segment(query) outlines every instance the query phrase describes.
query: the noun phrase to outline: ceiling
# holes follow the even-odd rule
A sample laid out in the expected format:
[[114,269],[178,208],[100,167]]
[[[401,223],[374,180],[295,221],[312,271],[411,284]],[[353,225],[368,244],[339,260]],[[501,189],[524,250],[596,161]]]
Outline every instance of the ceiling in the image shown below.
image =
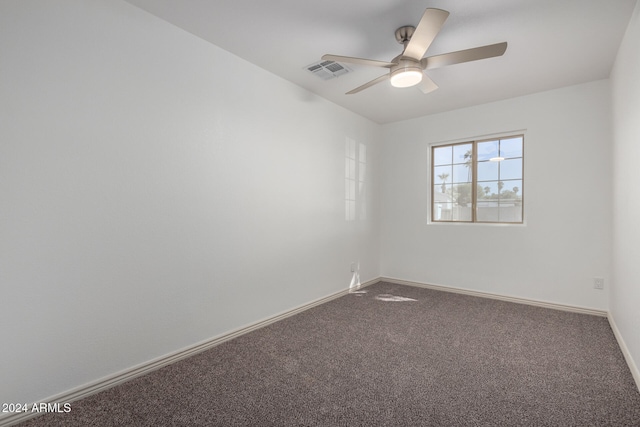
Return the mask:
[[[131,3],[254,64],[352,111],[379,123],[388,123],[605,78],[609,76],[619,46],[637,0],[483,0],[319,0],[126,0]],[[348,91],[385,73],[386,69],[348,64],[352,72],[326,81],[306,71],[306,66],[319,61],[322,55],[327,53],[389,61],[403,50],[394,37],[395,29],[405,25],[416,25],[427,7],[445,9],[451,14],[427,52],[428,56],[506,41],[509,47],[502,57],[455,65],[427,71],[428,75],[439,85],[439,89],[426,95],[416,88],[395,89],[386,81],[354,95],[344,95]]]

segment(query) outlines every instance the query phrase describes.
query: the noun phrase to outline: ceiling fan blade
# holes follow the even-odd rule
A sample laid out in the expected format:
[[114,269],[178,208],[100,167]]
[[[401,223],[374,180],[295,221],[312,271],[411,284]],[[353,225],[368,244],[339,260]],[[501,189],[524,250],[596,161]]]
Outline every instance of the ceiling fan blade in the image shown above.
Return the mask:
[[421,64],[424,69],[432,69],[455,64],[495,57],[503,55],[507,47],[507,42],[500,43],[448,53],[425,58],[421,59]]
[[348,95],[357,93],[372,86],[388,79],[389,79],[389,74],[385,74],[358,87],[346,93]]
[[342,62],[354,64],[380,67],[389,68],[394,65],[396,65],[395,63],[359,58],[326,54],[320,59],[327,60],[337,62]]
[[421,82],[416,86],[425,94],[427,94],[437,89],[438,89],[438,85],[430,78],[425,74],[427,73],[423,73],[422,79]]
[[404,51],[402,56],[418,60],[422,58],[440,30],[445,21],[449,15],[449,12],[439,9],[427,8],[424,13]]

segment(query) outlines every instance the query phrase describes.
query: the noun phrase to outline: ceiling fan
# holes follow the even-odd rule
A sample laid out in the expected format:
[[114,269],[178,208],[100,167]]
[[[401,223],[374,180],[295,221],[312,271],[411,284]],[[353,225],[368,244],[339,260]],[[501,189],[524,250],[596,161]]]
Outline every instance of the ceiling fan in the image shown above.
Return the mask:
[[424,71],[445,66],[499,56],[503,55],[507,47],[507,42],[498,43],[429,57],[423,57],[450,13],[441,9],[427,8],[424,13],[417,27],[405,26],[398,28],[395,33],[396,40],[405,46],[403,52],[389,62],[328,54],[321,56],[325,60],[386,68],[388,68],[389,72],[346,93],[347,95],[357,93],[389,78],[393,87],[408,87],[417,85],[426,94],[438,88],[437,84],[430,79]]

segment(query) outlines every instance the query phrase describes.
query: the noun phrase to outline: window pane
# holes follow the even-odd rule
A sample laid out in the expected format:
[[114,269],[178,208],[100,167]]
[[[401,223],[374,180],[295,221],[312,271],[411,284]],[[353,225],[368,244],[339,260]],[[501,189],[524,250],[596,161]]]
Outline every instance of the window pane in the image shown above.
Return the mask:
[[500,195],[501,204],[505,200],[509,201],[516,200],[522,200],[522,180],[505,180],[507,181],[502,181],[504,185]]
[[[434,193],[434,201],[436,205],[440,206],[440,215],[443,220],[452,221],[472,221],[471,183],[448,185],[445,187],[445,193],[439,192]],[[436,212],[434,212],[434,217],[437,218]],[[437,189],[436,185],[433,189]]]
[[454,184],[453,187],[452,197],[454,202],[462,206],[471,205],[472,199],[471,188],[471,184]]
[[453,163],[470,163],[471,161],[472,148],[472,144],[461,144],[453,146]]
[[472,220],[472,208],[471,204],[463,204],[465,205],[454,204],[452,213],[454,221],[466,221],[468,222]]
[[433,150],[433,157],[434,165],[443,165],[452,163],[452,146],[447,146],[443,147],[435,147]]
[[498,173],[499,167],[500,162],[485,161],[477,163],[477,179],[479,182],[484,181],[497,181],[499,177]]
[[499,222],[499,201],[479,201],[477,208],[477,221],[490,222]]
[[435,203],[434,206],[434,211],[433,213],[435,221],[436,220],[452,221],[452,203]]
[[498,162],[500,171],[500,180],[517,179],[522,179],[522,158],[516,158],[518,159],[505,160]]
[[434,202],[452,202],[451,193],[452,195],[452,186],[444,184],[434,184],[433,189],[433,193]]
[[457,165],[453,165],[453,175],[452,182],[457,183],[466,183],[471,182],[472,178],[472,173],[471,164],[467,165],[463,164],[459,164]]
[[481,186],[483,190],[482,194],[483,194],[482,198],[485,199],[493,199],[498,200],[499,194],[498,188],[497,181],[492,181],[494,182],[484,182],[479,184],[479,186]]
[[490,158],[494,158],[498,156],[498,141],[497,140],[493,141],[489,141],[483,142],[477,144],[478,161],[489,160]]
[[443,182],[448,183],[452,183],[452,167],[449,165],[445,166],[438,166],[434,168],[434,184]]
[[506,158],[522,157],[522,137],[519,137],[501,140],[500,143],[500,156]]
[[[493,212],[489,213],[485,212],[482,217],[482,222],[490,220],[486,218],[493,218],[491,221],[506,222],[522,222],[522,200],[520,192],[522,184],[522,180],[509,180],[507,181],[499,181],[495,184],[500,190],[498,202],[498,219],[495,219]],[[494,201],[494,197],[492,194],[490,203]],[[480,200],[478,202],[478,207],[482,204]],[[478,215],[478,219],[480,222],[481,218]]]

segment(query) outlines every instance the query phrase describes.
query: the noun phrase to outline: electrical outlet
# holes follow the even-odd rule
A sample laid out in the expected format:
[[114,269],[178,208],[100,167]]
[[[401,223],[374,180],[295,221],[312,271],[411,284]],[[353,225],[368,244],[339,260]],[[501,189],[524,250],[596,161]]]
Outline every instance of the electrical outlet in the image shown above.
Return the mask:
[[594,277],[594,288],[597,289],[602,290],[604,287],[604,278],[600,277]]

